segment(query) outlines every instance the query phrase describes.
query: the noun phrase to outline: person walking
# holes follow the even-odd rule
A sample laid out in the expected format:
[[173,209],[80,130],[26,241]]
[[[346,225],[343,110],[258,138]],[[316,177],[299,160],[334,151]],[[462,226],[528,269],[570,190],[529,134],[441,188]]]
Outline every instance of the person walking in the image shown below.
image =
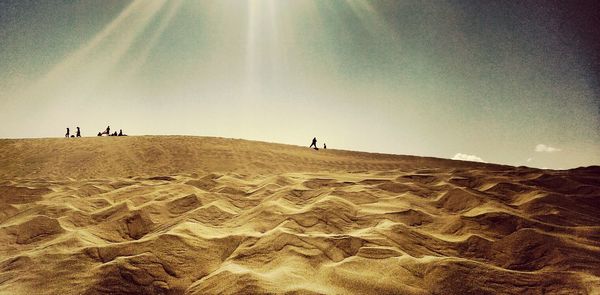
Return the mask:
[[70,129],[68,128],[66,128],[66,132],[65,137],[68,138],[70,137]]
[[313,138],[311,145],[310,144],[309,148],[314,146],[315,149],[317,149],[317,140],[316,138],[317,137]]

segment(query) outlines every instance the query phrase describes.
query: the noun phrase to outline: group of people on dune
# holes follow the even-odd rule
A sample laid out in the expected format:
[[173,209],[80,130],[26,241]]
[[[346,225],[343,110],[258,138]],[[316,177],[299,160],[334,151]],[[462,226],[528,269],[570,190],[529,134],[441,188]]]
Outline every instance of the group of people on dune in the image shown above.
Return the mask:
[[115,132],[111,134],[110,131],[110,126],[106,126],[108,127],[103,131],[98,133],[97,136],[101,136],[105,135],[110,136],[127,136],[125,133],[124,135],[121,128],[117,134],[116,130]]
[[[314,137],[310,146],[308,147],[311,148],[311,147],[314,148],[316,150],[318,150],[317,144],[317,140],[316,137]],[[326,143],[323,144],[323,149],[327,149]]]
[[[122,129],[120,129],[118,133],[116,131],[111,134],[110,131],[110,126],[108,126],[104,131],[98,132],[97,136],[101,136],[105,135],[110,136],[127,136],[125,133],[124,135]],[[70,128],[67,127],[65,136],[66,138],[81,137],[81,134],[80,127],[76,127],[77,131],[76,130],[76,135],[71,135],[70,132]]]

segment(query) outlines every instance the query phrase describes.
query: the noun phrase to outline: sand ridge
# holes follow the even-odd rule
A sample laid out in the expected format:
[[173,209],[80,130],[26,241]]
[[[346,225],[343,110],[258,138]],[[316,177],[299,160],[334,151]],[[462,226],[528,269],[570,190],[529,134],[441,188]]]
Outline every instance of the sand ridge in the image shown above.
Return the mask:
[[[226,293],[391,294],[597,294],[600,290],[600,182],[599,167],[553,171],[436,159],[330,150],[317,152],[307,148],[229,139],[189,137],[132,137],[126,138],[87,138],[78,142],[54,139],[22,140],[0,140],[0,207],[0,293],[21,294],[209,294]],[[86,159],[85,163],[65,159]]]

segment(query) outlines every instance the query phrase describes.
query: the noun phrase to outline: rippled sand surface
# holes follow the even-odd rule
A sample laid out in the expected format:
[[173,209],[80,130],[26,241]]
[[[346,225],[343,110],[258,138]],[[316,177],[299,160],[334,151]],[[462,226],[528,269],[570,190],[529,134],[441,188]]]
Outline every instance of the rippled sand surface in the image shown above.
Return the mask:
[[304,147],[220,138],[164,136],[104,138],[0,140],[0,294],[200,294],[245,293],[346,294],[600,294],[600,167],[555,171],[416,157],[329,150],[315,151]]

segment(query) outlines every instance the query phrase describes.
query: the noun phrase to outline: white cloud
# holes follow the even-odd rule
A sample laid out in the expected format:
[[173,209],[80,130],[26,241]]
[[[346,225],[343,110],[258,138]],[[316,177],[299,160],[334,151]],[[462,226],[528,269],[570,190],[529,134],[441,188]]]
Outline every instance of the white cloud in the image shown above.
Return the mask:
[[478,162],[485,162],[483,159],[475,155],[471,155],[460,153],[458,153],[454,155],[453,160],[471,161]]
[[560,149],[543,144],[539,144],[534,148],[535,152],[549,152],[547,153],[558,152],[562,150]]

